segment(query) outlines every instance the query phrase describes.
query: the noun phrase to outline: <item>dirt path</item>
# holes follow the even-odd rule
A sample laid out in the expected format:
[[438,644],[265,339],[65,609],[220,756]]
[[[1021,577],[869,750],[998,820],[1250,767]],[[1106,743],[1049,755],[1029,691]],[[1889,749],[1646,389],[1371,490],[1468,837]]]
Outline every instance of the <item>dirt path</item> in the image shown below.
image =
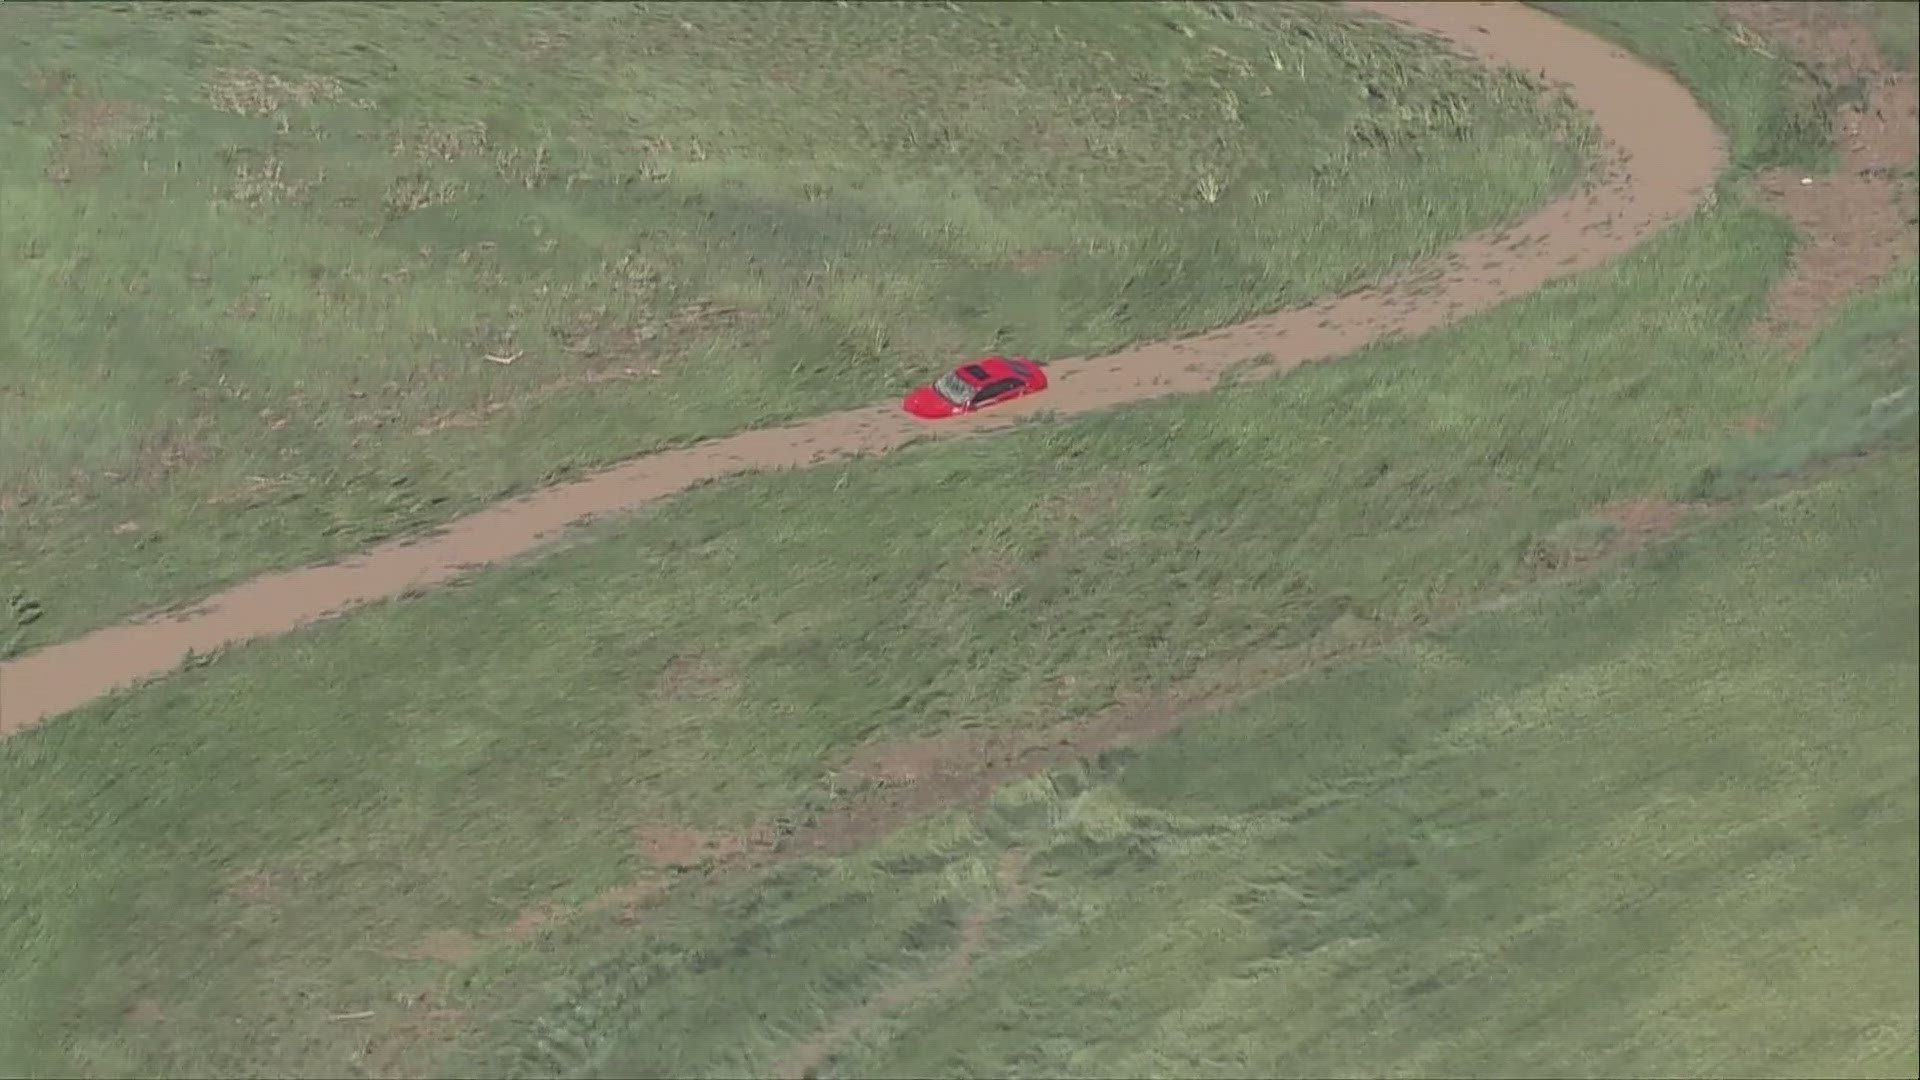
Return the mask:
[[1543,72],[1590,113],[1609,143],[1607,168],[1599,181],[1499,234],[1463,240],[1440,261],[1418,268],[1386,286],[1199,336],[1050,366],[1054,389],[983,415],[930,426],[908,419],[891,402],[640,458],[594,476],[554,487],[480,511],[425,539],[381,545],[343,563],[264,576],[221,593],[184,614],[122,624],[0,664],[0,736],[24,729],[119,688],[171,672],[191,656],[281,633],[365,603],[440,584],[469,570],[531,551],[587,519],[634,508],[730,473],[795,467],[887,452],[919,438],[962,436],[1009,428],[1024,415],[1045,411],[1069,416],[1171,394],[1210,390],[1224,372],[1267,354],[1274,362],[1245,373],[1251,379],[1342,355],[1386,338],[1422,334],[1618,256],[1696,206],[1712,184],[1724,157],[1720,135],[1699,105],[1675,79],[1593,36],[1518,4],[1365,2],[1353,6],[1444,38],[1468,56]]
[[[1904,260],[1913,257],[1920,238],[1920,187],[1899,172],[1920,153],[1920,86],[1913,73],[1898,70],[1886,60],[1868,27],[1833,12],[1827,4],[1773,0],[1745,0],[1723,5],[1736,23],[1758,32],[1765,41],[1790,48],[1798,61],[1809,65],[1834,85],[1858,85],[1858,98],[1841,102],[1832,123],[1841,167],[1809,184],[1796,172],[1774,170],[1756,177],[1754,186],[1765,203],[1792,220],[1802,239],[1788,274],[1776,285],[1761,331],[1779,336],[1791,348],[1805,347],[1838,307],[1856,292],[1871,287]],[[1747,47],[1765,51],[1767,46],[1750,42]]]

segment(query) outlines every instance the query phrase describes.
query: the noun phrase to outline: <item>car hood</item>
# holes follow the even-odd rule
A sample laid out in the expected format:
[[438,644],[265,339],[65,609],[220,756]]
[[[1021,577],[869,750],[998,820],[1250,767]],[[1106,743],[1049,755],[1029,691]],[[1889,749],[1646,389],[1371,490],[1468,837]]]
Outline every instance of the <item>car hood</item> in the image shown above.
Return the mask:
[[909,392],[902,400],[902,406],[905,411],[915,416],[927,419],[945,418],[954,415],[958,410],[954,405],[930,386],[921,386]]

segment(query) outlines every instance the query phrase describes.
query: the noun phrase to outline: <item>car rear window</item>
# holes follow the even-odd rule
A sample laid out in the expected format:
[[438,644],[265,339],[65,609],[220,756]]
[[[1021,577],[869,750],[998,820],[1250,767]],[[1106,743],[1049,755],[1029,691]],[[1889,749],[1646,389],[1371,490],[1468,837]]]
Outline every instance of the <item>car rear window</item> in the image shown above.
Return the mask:
[[1023,378],[1029,377],[1032,373],[1032,369],[1030,365],[1021,361],[1009,361],[1009,367],[1017,374]]

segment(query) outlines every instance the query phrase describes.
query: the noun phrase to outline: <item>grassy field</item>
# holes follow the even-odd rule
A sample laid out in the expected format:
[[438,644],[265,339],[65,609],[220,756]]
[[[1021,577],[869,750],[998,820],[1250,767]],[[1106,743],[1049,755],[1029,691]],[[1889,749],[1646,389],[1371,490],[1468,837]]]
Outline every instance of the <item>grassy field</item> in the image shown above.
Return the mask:
[[1472,230],[1516,216],[1569,186],[1586,166],[1589,128],[1519,72],[1490,72],[1324,5],[537,5],[438,6],[7,3],[0,16],[0,106],[14,122],[0,131],[0,288],[10,317],[0,341],[0,591],[38,614],[13,644],[25,649],[276,566],[326,558],[538,484],[652,448],[887,397],[969,350],[1002,348],[1052,358],[1205,327],[1359,286]]
[[[217,663],[0,744],[0,1074],[740,1074],[811,1056],[837,1074],[1911,1074],[1915,1066],[1915,462],[1920,286],[1911,265],[1847,309],[1802,359],[1745,336],[1791,254],[1791,230],[1727,187],[1714,206],[1619,263],[1432,336],[1236,389],[810,473],[728,481],[588,532],[559,554],[228,655]],[[845,858],[794,860],[751,878],[671,874],[643,832],[805,828],[859,797],[841,768],[854,754],[911,740],[1028,731],[1145,696],[1257,685],[1307,673],[1163,742],[1002,791],[984,816],[937,818]],[[1686,42],[1677,66],[1715,109],[1750,116],[1736,164],[1821,158],[1799,88],[1762,56],[1676,32],[1664,4],[1600,11],[1648,51]],[[1699,528],[1622,566],[1606,557],[1690,498]],[[663,888],[666,897],[632,924],[603,898]]]
[[[1576,585],[1549,587],[1366,662],[1306,677],[1137,752],[1004,789],[984,816],[936,820],[855,857],[791,866],[738,886],[686,889],[632,932],[595,919],[516,959],[515,976],[549,975],[534,1003],[448,1070],[559,1076],[762,1075],[816,1032],[846,1031],[823,1076],[1912,1076],[1916,1068],[1920,800],[1917,796],[1916,459],[1910,447],[1763,503],[1622,569]],[[867,997],[894,994],[900,1004],[849,1031],[837,1022]]]
[[[0,1067],[11,1072],[397,1072],[728,1075],[763,1069],[864,996],[939,970],[967,922],[997,895],[990,868],[1006,850],[1027,859],[975,962],[1003,967],[847,1047],[842,1072],[1047,1075],[1439,1072],[1897,1074],[1910,1055],[1913,795],[1914,431],[1874,419],[1886,371],[1913,386],[1919,298],[1910,271],[1849,312],[1766,409],[1778,432],[1851,415],[1849,454],[1878,434],[1900,448],[1812,487],[1748,480],[1724,523],[1597,580],[1529,586],[1529,553],[1554,550],[1555,520],[1619,492],[1581,466],[1623,467],[1603,446],[1572,455],[1555,493],[1497,485],[1498,441],[1444,445],[1437,427],[1495,432],[1467,415],[1403,433],[1480,483],[1410,472],[1345,497],[1287,490],[1217,523],[1271,536],[1294,498],[1352,523],[1397,507],[1400,555],[1353,537],[1344,555],[1288,550],[1282,579],[1245,543],[1187,550],[1140,516],[1155,500],[1125,495],[1091,523],[1127,537],[1141,564],[1098,560],[1043,627],[1018,601],[960,591],[909,625],[862,632],[843,576],[825,608],[831,552],[804,519],[777,539],[718,513],[754,503],[724,487],[541,563],[239,653],[175,682],[0,744],[0,787],[14,831],[0,841],[1,946],[18,961],[0,977]],[[1178,677],[1200,651],[1360,646],[1456,602],[1492,610],[1363,664],[1310,677],[1118,765],[1007,791],[987,819],[935,821],[872,852],[728,886],[689,886],[632,928],[589,901],[658,876],[634,841],[636,826],[684,825],[718,835],[754,819],[799,822],[835,806],[830,767],[857,744],[1071,715],[1118,688]],[[1653,266],[1682,277],[1700,237],[1679,233],[1620,270],[1463,327],[1411,356],[1386,351],[1359,364],[1385,397],[1438,401],[1493,374],[1470,364],[1488,339],[1646,286]],[[792,602],[765,568],[702,576],[707,611],[738,610],[740,624],[705,630],[666,594],[608,611],[602,597],[648,595],[614,551],[676,557],[689,562],[787,553]],[[1333,366],[1161,414],[1224,473],[1236,454],[1193,432],[1197,417],[1361,376]],[[1640,478],[1649,487],[1695,483],[1699,466],[1751,457],[1745,440],[1702,435],[1696,454]],[[1661,426],[1620,406],[1667,394],[1589,395],[1623,447]],[[1353,584],[1451,569],[1453,592],[1368,598]],[[1280,628],[1258,645],[1190,612],[1228,613],[1229,597]],[[937,581],[943,568],[890,521],[869,563],[914,554]],[[859,493],[896,470],[953,468],[930,454],[874,467],[842,490]],[[403,651],[414,681],[362,678]],[[1606,386],[1603,353],[1565,362]],[[1729,361],[1688,373],[1753,382]],[[1097,430],[1146,421],[1132,414],[1085,422]],[[1621,369],[1647,353],[1611,343]],[[945,481],[998,472],[985,460]],[[1084,697],[1051,696],[1068,677]]]
[[[0,977],[0,1042],[14,1071],[110,1073],[621,1068],[643,1030],[687,1072],[725,1072],[805,1037],[825,1013],[939,955],[990,881],[913,853],[796,869],[633,931],[592,918],[543,937],[543,922],[661,871],[634,840],[636,827],[726,831],[802,824],[846,799],[835,770],[862,746],[966,732],[1030,729],[1141,694],[1278,676],[1321,654],[1368,646],[1591,557],[1617,526],[1599,508],[1644,496],[1740,493],[1783,457],[1732,432],[1752,416],[1776,416],[1774,431],[1852,432],[1820,444],[1823,455],[1911,435],[1910,417],[1889,429],[1878,401],[1913,379],[1911,273],[1850,313],[1800,368],[1742,337],[1790,253],[1789,230],[1732,195],[1626,261],[1432,337],[1254,386],[811,474],[718,483],[629,522],[603,524],[561,554],[228,656],[219,664],[0,744],[0,795],[15,829],[0,842],[0,901],[22,915],[0,929],[13,964]],[[1363,696],[1339,715],[1377,715],[1378,728],[1326,725],[1309,772],[1266,793],[1289,812],[1328,795],[1307,780],[1351,753],[1338,793],[1407,771],[1445,730]],[[1659,586],[1717,601],[1653,600],[1675,618],[1723,614],[1766,569],[1729,524],[1727,579]],[[1568,760],[1536,763],[1539,779],[1508,788],[1511,759],[1454,756],[1424,775],[1424,793],[1470,769],[1546,814]],[[1528,664],[1462,659],[1435,670],[1459,696],[1478,686],[1526,696]],[[1394,915],[1403,878],[1368,882],[1363,852],[1347,917],[1426,930]],[[1330,821],[1383,847],[1416,842],[1374,799]],[[1147,1067],[1124,1040],[1023,1068]],[[505,1041],[444,1059],[436,1036],[482,1021]],[[1594,839],[1583,834],[1484,889],[1529,882]],[[1028,930],[1032,947],[1066,949],[1027,978],[1071,964],[1057,917]],[[1652,621],[1623,657],[1671,653],[1671,625]],[[1306,1045],[1312,1028],[1285,1025],[1239,1060]],[[1146,970],[1124,993],[1183,997],[1177,977]],[[1484,833],[1484,867],[1539,832]],[[1736,67],[1698,74],[1708,98],[1753,75]],[[1828,656],[1799,637],[1776,637],[1782,661]],[[1621,746],[1616,767],[1634,778],[1659,752]],[[1478,631],[1549,648],[1533,623]],[[808,992],[739,995],[769,985],[769,963]],[[1632,570],[1636,596],[1686,560]],[[1266,843],[1278,818],[1253,815],[1238,842]],[[1703,659],[1751,651],[1732,638],[1699,642]],[[1848,716],[1898,741],[1900,715]],[[1326,1003],[1324,1017],[1386,1001],[1364,994]],[[1758,713],[1716,738],[1804,716]],[[526,1028],[562,993],[566,1023]],[[1695,1046],[1722,1045],[1745,1022],[1697,1033]],[[1520,608],[1587,603],[1561,589]],[[609,952],[664,966],[596,967]],[[1868,594],[1900,602],[1890,570]],[[1611,871],[1625,891],[1641,851]],[[1792,740],[1748,763],[1763,770]]]

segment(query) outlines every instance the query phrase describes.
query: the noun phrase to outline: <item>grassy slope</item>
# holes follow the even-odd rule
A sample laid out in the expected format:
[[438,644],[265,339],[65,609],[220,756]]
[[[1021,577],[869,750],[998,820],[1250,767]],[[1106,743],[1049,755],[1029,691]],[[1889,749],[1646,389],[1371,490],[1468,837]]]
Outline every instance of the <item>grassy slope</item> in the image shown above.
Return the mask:
[[[1914,1075],[1917,833],[1915,457],[1910,448],[1767,502],[1594,582],[1549,588],[1364,663],[1310,676],[1096,771],[1065,773],[1005,790],[981,819],[934,822],[860,857],[790,868],[741,888],[692,890],[631,932],[596,922],[564,934],[520,969],[552,973],[562,993],[451,1069],[590,1076],[758,1074],[868,995],[925,981],[955,949],[961,920],[992,914],[966,977],[854,1034],[826,1073],[853,1076]],[[1025,870],[996,887],[993,870],[1012,851]]]
[[1008,5],[491,5],[448,12],[429,5],[12,5],[0,12],[0,107],[0,294],[9,317],[0,340],[0,593],[26,592],[41,613],[16,646],[38,644],[271,567],[323,558],[558,476],[666,444],[885,397],[963,352],[999,347],[1058,357],[1213,325],[1349,287],[1547,199],[1581,170],[1586,128],[1568,107],[1544,105],[1523,74],[1486,72],[1320,5]]
[[1733,492],[1749,481],[1784,476],[1815,462],[1857,452],[1860,448],[1914,437],[1920,430],[1920,386],[1916,386],[1913,357],[1920,348],[1920,326],[1916,325],[1914,297],[1919,286],[1920,264],[1909,262],[1894,272],[1883,286],[1852,299],[1836,325],[1815,347],[1813,361],[1798,368],[1782,391],[1784,404],[1775,410],[1771,426],[1729,446],[1723,460],[1707,467],[1698,478],[1696,489],[1715,496]]
[[[640,932],[590,919],[557,936],[483,946],[464,968],[403,956],[437,930],[497,931],[543,901],[570,905],[646,870],[627,833],[637,823],[719,828],[819,805],[821,770],[862,740],[1054,718],[1241,653],[1302,640],[1364,642],[1423,616],[1524,583],[1523,554],[1599,502],[1741,474],[1724,428],[1749,415],[1850,416],[1869,433],[1889,379],[1912,385],[1912,276],[1852,313],[1804,376],[1739,337],[1787,253],[1780,224],[1726,199],[1623,264],[1425,341],[1231,393],[922,451],[825,475],[716,485],[633,523],[609,525],[567,554],[235,655],[214,667],[0,745],[0,810],[20,828],[0,840],[1,949],[20,960],[0,976],[0,1061],[59,1071],[339,1071],[375,1055],[416,1068],[435,1051],[430,1010],[452,1003],[499,1038],[446,1067],[637,1068],[642,1043],[696,1072],[768,1062],[830,1014],[940,958],[992,876],[964,860],[927,873],[940,849],[992,855],[963,823],[936,823],[874,858],[791,867],[765,886],[690,894]],[[1313,763],[1266,806],[1198,806],[1163,773],[1135,772],[1077,809],[1076,842],[1040,868],[1098,877],[1103,842],[1149,859],[1264,837],[1279,815],[1329,801],[1329,861],[1355,836],[1425,852],[1390,798],[1338,800],[1385,778],[1416,780],[1407,815],[1490,785],[1503,815],[1432,878],[1372,874],[1373,847],[1347,863],[1273,860],[1347,894],[1342,937],[1432,930],[1434,882],[1543,846],[1508,879],[1488,883],[1490,949],[1537,883],[1599,833],[1553,838],[1512,823],[1561,811],[1564,783],[1647,779],[1640,746],[1566,742],[1528,717],[1566,714],[1541,687],[1589,687],[1610,668],[1555,672],[1550,633],[1509,613],[1444,638],[1457,662],[1422,644],[1403,681],[1435,676],[1481,727],[1432,724],[1418,689],[1350,702],[1313,745],[1264,738],[1257,708],[1225,721],[1224,758],[1286,748]],[[1573,619],[1632,671],[1765,654],[1808,669],[1774,679],[1801,702],[1913,700],[1863,657],[1897,653],[1875,600],[1904,615],[1898,522],[1860,525],[1840,511],[1912,490],[1899,456],[1818,496],[1789,499],[1700,541],[1708,555],[1647,563],[1592,596],[1562,589],[1519,604],[1520,616]],[[1773,570],[1759,551],[1820,547],[1822,530],[1866,553],[1809,590],[1882,628],[1769,636],[1764,618],[1734,641],[1674,639],[1673,626],[1750,601],[1770,619],[1797,563]],[[1073,913],[1037,904],[994,937],[1003,982],[1071,977]],[[1022,1015],[1072,1026],[1114,994],[1189,997],[1178,942],[1101,976],[1053,1015],[1032,997]],[[1725,735],[1783,721],[1793,737],[1718,756],[1762,776],[1805,737],[1803,711],[1727,716]],[[1421,1016],[1398,1016],[1407,1069],[1493,1051],[1498,1039],[1459,1022],[1457,1042],[1420,1051]],[[971,550],[1014,553],[1032,567],[1017,592],[973,590],[962,557]],[[1906,716],[1825,708],[1890,748],[1879,768],[1913,760]],[[1075,1064],[1064,1041],[1031,1070],[1142,1067],[1144,1050],[1119,1040]],[[1820,681],[1834,633],[1870,638],[1851,685]],[[1764,805],[1792,810],[1808,799],[1836,759],[1815,759]],[[1016,805],[989,834],[1032,852],[1053,843]],[[1248,1063],[1315,1044],[1303,1026],[1236,1049]],[[1529,953],[1560,979],[1578,944],[1535,937]],[[1184,1054],[1207,1016],[1187,1012],[1152,1051]],[[1699,689],[1702,712],[1751,697],[1726,677]],[[1762,834],[1721,864],[1775,870]],[[1897,800],[1857,809],[1892,835],[1909,809]],[[1637,611],[1666,611],[1647,643],[1619,640]],[[1619,842],[1616,887],[1630,890],[1640,853]],[[1473,656],[1505,657],[1509,643],[1541,661],[1481,669]],[[1169,889],[1209,881],[1198,862],[1160,877]],[[1480,690],[1514,695],[1506,712],[1463,707]],[[1646,954],[1595,973],[1617,981],[1658,962]],[[1605,748],[1614,773],[1554,754]],[[1501,756],[1445,754],[1447,731]],[[964,1033],[991,1010],[970,998],[951,1030]],[[1021,939],[1053,959],[1023,968],[1010,962]],[[1737,815],[1729,782],[1699,812]],[[1720,552],[1727,578],[1680,575]],[[1871,847],[1895,873],[1910,873],[1906,851]],[[414,683],[365,679],[406,662]],[[1258,781],[1213,785],[1258,803]],[[1537,741],[1490,743],[1489,723]],[[1817,870],[1855,873],[1838,847]],[[1831,805],[1805,804],[1814,821],[1844,819]],[[919,583],[921,606],[884,600]],[[1566,740],[1641,730],[1574,728]],[[376,1010],[361,1027],[328,1014]],[[1315,1015],[1365,1008],[1361,994]]]
[[[843,1075],[1911,1075],[1915,1064],[1918,773],[1916,420],[1887,410],[1920,384],[1920,284],[1911,265],[1843,311],[1767,411],[1768,432],[1727,442],[1712,485],[1735,502],[1732,518],[1590,581],[1519,591],[1472,619],[1362,663],[1314,674],[1127,757],[1005,790],[985,818],[936,820],[861,856],[792,867],[740,887],[688,888],[636,933],[593,916],[532,951],[504,950],[481,970],[537,987],[472,1020],[478,1048],[443,1059],[446,1070],[601,1076],[762,1072],[874,995],[904,999],[855,1030],[830,1071]],[[1809,484],[1779,472],[1875,448],[1892,451]],[[969,919],[990,926],[962,981],[947,970]],[[1028,866],[1011,884],[993,884],[1009,853]]]
[[[447,1071],[589,1076],[761,1074],[824,1029],[846,1035],[826,1074],[1068,1076],[1157,1075],[1913,1075],[1920,864],[1920,518],[1914,414],[1889,419],[1888,397],[1911,398],[1920,379],[1920,292],[1912,265],[1841,313],[1768,412],[1769,433],[1728,443],[1716,489],[1736,499],[1730,518],[1592,579],[1518,592],[1470,619],[1361,663],[1314,673],[1141,751],[1003,790],[986,816],[935,820],[859,856],[790,867],[738,887],[687,888],[635,933],[596,917],[494,965],[542,988],[473,1023],[479,1047],[444,1059]],[[1882,446],[1889,452],[1807,480],[1777,478],[1789,443],[1796,468]],[[969,921],[984,928],[963,969],[953,963]]]
[[[1777,440],[1801,434],[1805,463],[1875,444],[1896,449],[1806,482],[1770,485],[1726,521],[1591,583],[1551,588],[1374,660],[1306,679],[1150,747],[1093,790],[1074,777],[1004,793],[1001,804],[1040,829],[978,828],[983,853],[950,839],[920,846],[985,858],[1010,845],[1032,852],[1035,892],[1005,922],[967,989],[884,1029],[837,1064],[840,1075],[1913,1075],[1920,1066],[1920,917],[1920,518],[1914,413],[1887,427],[1875,383],[1916,391],[1920,297],[1911,266],[1841,317],[1775,414]],[[602,1076],[651,1060],[647,1041],[614,1038]],[[1735,461],[1773,469],[1778,442],[1734,449]],[[663,979],[645,1000],[669,1002],[679,988]]]

